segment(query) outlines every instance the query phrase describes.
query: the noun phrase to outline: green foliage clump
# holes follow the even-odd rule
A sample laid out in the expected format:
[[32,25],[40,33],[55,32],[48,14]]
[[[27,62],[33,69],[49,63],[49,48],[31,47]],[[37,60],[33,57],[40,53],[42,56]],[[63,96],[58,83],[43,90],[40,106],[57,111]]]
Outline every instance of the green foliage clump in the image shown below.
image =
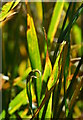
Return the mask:
[[[83,90],[83,75],[82,77],[83,72],[82,70],[83,56],[82,52],[83,44],[81,40],[82,38],[81,20],[81,16],[83,12],[83,4],[75,2],[76,3],[70,2],[71,3],[65,2],[48,3],[40,2],[27,2],[27,1],[23,3],[19,0],[13,1],[11,2],[3,3],[3,5],[0,14],[0,29],[2,29],[2,73],[1,77],[2,83],[2,87],[0,85],[0,90],[2,89],[2,100],[3,98],[2,107],[3,111],[0,115],[0,117],[7,118],[7,119],[16,118],[16,119],[29,118],[33,119],[38,118],[44,119],[47,118],[59,119],[60,118],[82,118],[83,110],[82,108],[83,104],[82,94]],[[7,81],[6,79],[10,79]]]

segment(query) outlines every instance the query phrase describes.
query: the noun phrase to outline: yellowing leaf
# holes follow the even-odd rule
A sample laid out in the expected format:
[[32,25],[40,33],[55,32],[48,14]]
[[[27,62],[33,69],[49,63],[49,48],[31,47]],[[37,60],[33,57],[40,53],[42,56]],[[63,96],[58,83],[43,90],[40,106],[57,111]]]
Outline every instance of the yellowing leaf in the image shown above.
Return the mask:
[[42,2],[36,2],[36,7],[37,11],[36,15],[37,14],[40,21],[42,22],[43,15],[42,10]]
[[46,82],[47,82],[48,77],[50,76],[52,71],[52,67],[51,62],[49,58],[48,52],[47,50],[46,58],[46,62],[44,72],[42,78],[43,81]]
[[67,42],[63,41],[60,46],[59,53],[57,57],[54,65],[53,70],[48,82],[48,90],[55,84],[58,78],[58,76],[60,72],[61,67],[60,62],[62,58],[61,55],[64,47],[66,43]]
[[26,68],[26,61],[22,61],[20,65],[19,64],[18,72],[20,76],[22,76]]
[[12,2],[8,2],[4,5],[2,7],[0,14],[0,23],[2,21],[8,16],[12,13],[11,10],[16,7],[21,0],[16,0],[15,4],[14,1],[15,0],[10,1]]

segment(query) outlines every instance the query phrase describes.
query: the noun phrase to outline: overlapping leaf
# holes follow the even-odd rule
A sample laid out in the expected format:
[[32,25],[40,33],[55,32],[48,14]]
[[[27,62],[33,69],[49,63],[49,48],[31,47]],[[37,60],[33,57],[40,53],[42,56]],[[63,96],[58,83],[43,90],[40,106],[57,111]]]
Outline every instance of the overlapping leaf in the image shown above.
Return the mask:
[[7,2],[5,5],[4,4],[0,13],[0,23],[2,21],[11,14],[11,10],[15,8],[21,0],[16,0],[16,2],[13,1],[15,0],[10,1],[12,2]]
[[[44,105],[50,96],[52,91],[53,91],[55,87],[57,82],[56,82],[58,78],[58,75],[60,75],[60,73],[59,69],[60,71],[61,69],[57,68],[60,67],[61,67],[60,62],[60,61],[62,57],[62,53],[64,46],[65,48],[66,43],[67,42],[63,41],[60,47],[60,50],[57,58],[52,72],[48,82],[48,87],[47,85],[48,89],[43,97],[43,100],[42,100],[40,105],[38,109],[32,118],[33,119],[39,112],[40,110],[40,118],[43,113],[44,107]],[[52,102],[50,102],[52,99],[51,97],[50,100],[50,101],[49,100],[47,107],[48,105],[47,110],[48,112],[48,108],[50,113],[50,109],[52,108],[50,108],[52,104]],[[62,66],[62,71],[63,72],[63,68],[65,67]],[[51,113],[48,114],[51,115]],[[64,61],[63,64],[64,66]],[[55,74],[56,72],[56,76]],[[62,74],[63,74],[62,72],[61,75]],[[50,106],[50,107],[49,108],[49,106]],[[46,116],[47,116],[47,115],[46,114]]]
[[60,46],[59,53],[55,62],[52,73],[49,79],[48,84],[48,90],[56,83],[58,76],[60,72],[61,66],[60,64],[62,56],[61,58],[61,56],[63,49],[66,43],[64,40]]

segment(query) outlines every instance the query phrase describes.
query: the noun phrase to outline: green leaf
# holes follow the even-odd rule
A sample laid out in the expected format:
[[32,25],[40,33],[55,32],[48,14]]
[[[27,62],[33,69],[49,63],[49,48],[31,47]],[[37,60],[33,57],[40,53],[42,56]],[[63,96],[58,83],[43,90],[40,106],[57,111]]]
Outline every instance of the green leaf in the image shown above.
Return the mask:
[[[27,102],[29,98],[30,107],[32,107],[32,97],[33,95],[33,100],[35,98],[34,93],[32,88],[31,90],[31,82],[30,84],[30,92],[28,88],[29,86],[28,87],[26,83],[26,85],[26,88],[19,93],[10,103],[9,106],[9,110],[8,110],[10,115],[11,114],[13,113],[19,108],[23,105],[29,103]],[[20,79],[19,80],[20,83],[20,80],[25,80],[23,79],[27,78],[26,82],[27,83],[29,83],[30,81],[31,76],[32,77],[36,77],[34,74],[34,72],[40,72],[37,70],[33,70],[32,72],[30,66],[25,72],[23,75],[22,79]],[[32,94],[31,96],[31,91],[32,89]],[[28,98],[27,96],[28,94]]]
[[[43,83],[42,86],[42,98],[41,103],[43,99],[44,98],[47,86],[48,79],[50,76],[52,71],[52,67],[51,62],[49,58],[48,50],[47,49],[46,59],[44,71],[42,78]],[[42,107],[41,112],[40,110],[39,114],[40,119],[42,116],[42,112],[43,114],[44,107]],[[49,107],[48,107],[48,109],[51,109]],[[45,106],[45,105],[44,104],[44,106]],[[49,111],[49,110],[48,110],[48,111]]]
[[[51,93],[54,89],[56,85],[56,80],[57,80],[58,76],[54,76],[57,67],[60,67],[60,61],[62,56],[61,56],[63,51],[63,48],[65,47],[65,49],[68,47],[66,45],[67,45],[65,41],[62,42],[62,44],[60,45],[60,50],[57,59],[56,58],[55,67],[53,68],[54,69],[54,71],[53,70],[51,75],[52,75],[49,80],[50,82],[48,83],[48,90],[46,91],[46,94],[43,96],[43,99],[38,109],[37,110],[34,115],[33,115],[32,120],[39,112],[40,111],[40,117],[43,112],[44,109],[44,106],[47,100],[47,101]],[[62,65],[61,74],[60,74],[60,69],[58,68],[58,70],[56,75],[60,75],[60,77],[62,78],[63,75],[63,71],[64,71],[65,60]],[[47,111],[49,111],[49,113],[51,108],[50,106],[52,106],[52,102],[49,101],[49,103],[47,103],[48,107],[46,107]],[[65,59],[66,56],[66,53],[64,53],[63,57]],[[50,98],[50,100],[53,100]],[[48,114],[51,115],[51,113]],[[54,68],[55,68],[55,69]],[[40,110],[41,110],[41,111]]]
[[43,83],[42,88],[43,86],[42,91],[45,95],[45,93],[46,90],[48,79],[50,77],[52,70],[52,68],[51,61],[50,61],[48,52],[47,50],[46,59],[45,66],[43,76],[42,77]]
[[[66,28],[61,32],[61,34],[58,39],[58,43],[61,43],[65,38],[66,40],[68,36],[73,25],[81,14],[83,13],[83,4],[81,4],[81,5],[73,16],[73,17],[70,21]],[[54,52],[53,60],[54,58],[54,61],[56,57],[55,57],[58,50],[58,47],[57,47]],[[65,22],[64,21],[64,23],[65,23]],[[64,27],[64,26],[63,25],[63,27]],[[54,64],[54,63],[53,62],[53,64]]]
[[14,5],[13,5],[12,9],[16,7],[19,3],[21,0],[16,0]]
[[23,105],[27,104],[28,102],[27,103],[28,100],[26,92],[26,89],[22,90],[9,104],[9,109],[8,110],[9,114],[11,114],[15,112],[17,110]]
[[31,87],[31,81],[29,81],[26,86],[27,94],[29,101],[30,107],[32,110],[32,100]]
[[35,118],[35,116],[39,113],[39,111],[41,112],[42,115],[42,112],[40,110],[43,108],[44,109],[44,106],[46,102],[48,100],[52,92],[56,86],[56,83],[51,87],[50,90],[46,92],[46,94],[42,97],[41,103],[38,109],[37,110],[34,114],[31,119]]
[[40,116],[38,117],[42,119],[41,120],[45,119],[46,118],[51,118],[51,114],[52,102],[52,93],[50,98],[50,95],[49,97],[45,103],[40,111],[40,114],[42,109],[43,109],[42,114],[41,118]]
[[[53,42],[53,39],[55,34],[57,30],[60,19],[63,8],[64,4],[64,2],[57,2],[55,5],[53,13],[51,20],[51,21],[48,32],[48,36],[46,37],[48,37],[48,41],[51,42]],[[63,0],[63,1],[64,1],[65,0]]]
[[4,109],[0,115],[0,120],[4,119],[5,117],[5,115],[6,113]]
[[[59,82],[57,88],[57,90],[55,96],[55,102],[54,100],[55,104],[53,107],[54,107],[53,119],[56,119],[56,115],[59,102],[59,98],[61,89],[63,76],[64,74],[63,75],[65,67],[65,63],[67,58],[68,44],[67,43],[64,47],[63,51],[61,52],[63,52],[62,57],[61,68],[59,76],[58,74]],[[56,92],[54,91],[53,91],[54,93]],[[66,51],[66,52],[65,53],[65,51]]]
[[[83,13],[83,4],[81,4],[81,5],[76,12],[71,20],[68,25],[65,29],[62,34],[58,40],[58,41],[61,41],[61,43],[64,38],[65,40],[68,35],[73,25],[81,14]],[[60,39],[61,39],[62,40],[60,40]]]
[[52,89],[47,92],[47,94],[44,94],[46,95],[42,97],[41,103],[39,107],[32,117],[32,119],[36,117],[35,116],[39,113],[40,110],[40,116],[39,117],[43,116],[42,115],[43,109],[44,111],[44,106],[50,95],[54,88],[54,87],[53,85]]
[[[27,16],[27,38],[28,48],[29,56],[31,64],[32,69],[38,69],[40,72],[42,70],[40,56],[39,50],[37,37],[35,29],[34,24],[32,17],[29,16],[29,13]],[[34,87],[36,87],[35,91],[36,91],[37,102],[39,106],[41,92],[42,82],[41,77],[39,78],[37,78],[36,83],[37,84],[33,83],[37,86]]]
[[[64,30],[65,27],[67,26],[68,23],[67,23],[67,20],[70,10],[72,4],[71,2],[69,3],[68,9],[67,9],[66,15],[64,19],[60,35],[59,37],[61,36],[63,30]],[[64,4],[65,7],[65,4]],[[60,42],[60,41],[57,41]],[[60,39],[59,40],[60,40]]]
[[[67,45],[66,42],[64,41],[61,44],[59,49],[59,53],[56,59],[56,60],[54,65],[52,73],[50,78],[48,82],[48,90],[51,89],[52,86],[54,86],[56,84],[57,80],[59,79],[58,89],[57,90],[56,98],[54,102],[55,102],[55,106],[54,106],[54,115],[56,113],[58,102],[59,101],[60,89],[61,89],[61,81],[62,81],[62,77],[63,77],[64,65],[65,65],[65,57],[66,57],[66,53],[64,53],[62,58],[62,53],[64,49],[68,48],[66,47]],[[54,93],[56,93],[53,91]],[[49,103],[51,105],[51,103]],[[52,116],[55,117],[55,116]],[[64,59],[64,60],[63,59]],[[63,61],[63,62],[62,61]],[[54,98],[54,97],[53,97]]]
[[[72,31],[73,39],[74,40],[76,44],[80,45],[82,41],[82,32],[80,27],[76,24],[72,27]],[[81,55],[81,49],[82,48],[78,49],[78,53],[80,57]]]
[[52,94],[51,94],[48,104],[45,116],[45,118],[51,118],[52,112]]

